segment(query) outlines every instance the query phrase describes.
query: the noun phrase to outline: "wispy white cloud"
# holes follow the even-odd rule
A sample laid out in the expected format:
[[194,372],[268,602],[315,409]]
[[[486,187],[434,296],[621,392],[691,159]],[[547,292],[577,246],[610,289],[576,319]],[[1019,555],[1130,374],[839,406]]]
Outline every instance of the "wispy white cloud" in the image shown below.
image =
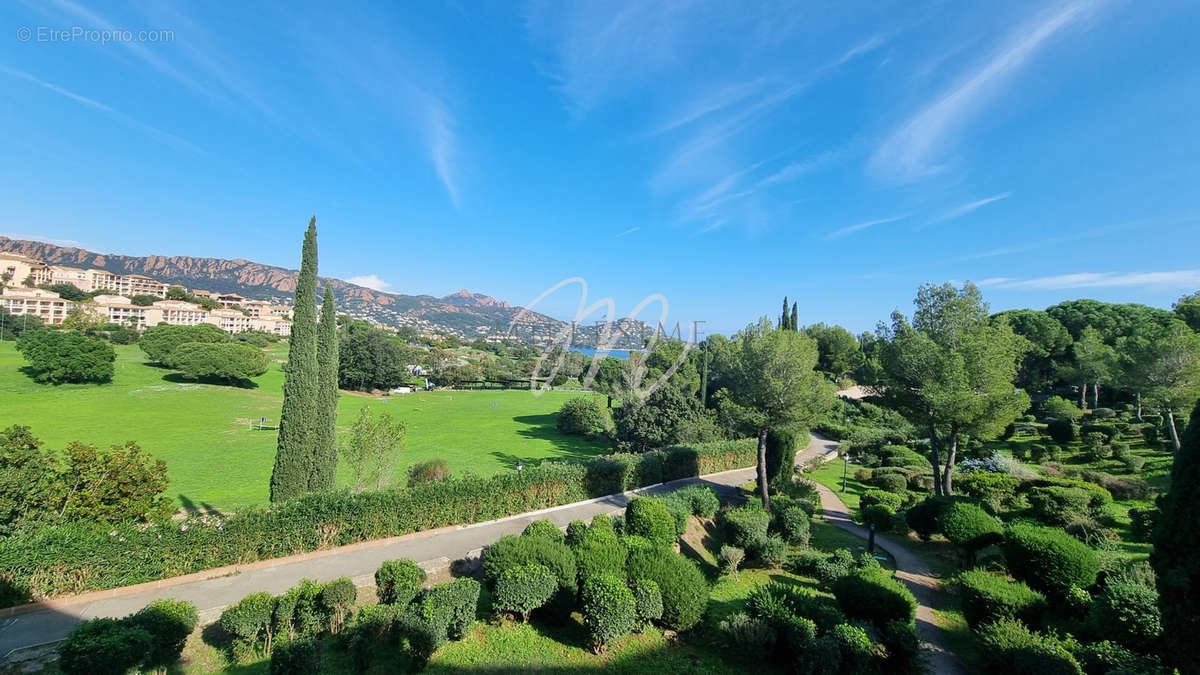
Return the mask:
[[627,235],[631,234],[641,229],[640,226],[635,226],[630,228],[629,228],[616,235],[618,237],[623,237]]
[[825,239],[833,239],[838,238],[879,225],[898,221],[908,217],[910,213],[896,216],[859,223],[841,228],[833,231],[826,235]]
[[1026,279],[1003,277],[984,279],[977,285],[1006,289],[1035,290],[1057,290],[1087,288],[1126,287],[1156,287],[1193,289],[1200,286],[1200,269],[1190,269],[1173,271],[1124,273],[1104,272],[1092,272],[1057,275]]
[[456,179],[458,139],[454,129],[454,120],[446,107],[442,102],[431,97],[427,97],[426,109],[428,126],[426,134],[433,165],[439,178],[456,208],[459,208],[459,195]]
[[964,216],[984,206],[1007,198],[1011,196],[1011,192],[1006,192],[960,205],[950,209],[921,226],[918,229],[931,225],[940,223]]
[[346,279],[347,282],[353,284],[379,291],[388,291],[392,285],[375,274],[357,276]]
[[40,79],[28,73],[2,65],[0,65],[0,72],[24,81],[41,87],[91,108],[100,111],[125,123],[141,130],[178,149],[185,149],[204,154],[204,150],[190,142],[175,135],[157,128],[130,116],[103,103],[79,94],[57,85]]
[[944,146],[988,100],[999,92],[1047,41],[1084,17],[1094,4],[1094,0],[1074,0],[1044,13],[1032,22],[1019,28],[996,52],[993,56],[938,96],[888,136],[878,148],[871,162],[872,169],[879,174],[901,179],[913,179],[936,171],[944,157]]

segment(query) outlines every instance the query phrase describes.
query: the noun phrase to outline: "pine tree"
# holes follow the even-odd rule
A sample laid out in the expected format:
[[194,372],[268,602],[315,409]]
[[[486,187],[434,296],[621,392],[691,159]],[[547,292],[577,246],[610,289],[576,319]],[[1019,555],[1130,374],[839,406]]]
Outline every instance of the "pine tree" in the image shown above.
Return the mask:
[[1175,455],[1169,491],[1158,499],[1159,510],[1152,553],[1150,559],[1156,573],[1162,616],[1162,644],[1167,662],[1183,673],[1200,673],[1200,655],[1195,648],[1194,639],[1200,629],[1200,614],[1195,610],[1200,599],[1200,529],[1196,517],[1200,504],[1200,401],[1192,412],[1190,424],[1180,449]]
[[790,325],[790,329],[794,331],[798,331],[798,310],[797,303],[793,301],[791,312]]
[[319,417],[316,335],[317,233],[314,216],[310,221],[303,243],[301,264],[295,288],[288,359],[285,369],[284,394],[279,426],[277,453],[270,483],[270,500],[280,502],[299,496],[308,489]]
[[317,339],[318,390],[317,401],[319,411],[312,472],[309,477],[308,490],[313,491],[333,490],[336,484],[337,452],[336,425],[337,419],[339,358],[335,300],[330,285],[325,285]]

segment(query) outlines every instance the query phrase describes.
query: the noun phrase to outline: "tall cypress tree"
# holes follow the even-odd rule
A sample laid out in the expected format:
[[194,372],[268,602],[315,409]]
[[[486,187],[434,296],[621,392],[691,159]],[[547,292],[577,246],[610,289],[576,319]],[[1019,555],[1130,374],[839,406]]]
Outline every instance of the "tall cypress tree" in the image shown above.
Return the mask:
[[316,441],[314,449],[313,470],[309,477],[308,490],[313,491],[332,490],[336,484],[337,452],[336,437],[338,394],[338,380],[339,362],[335,299],[328,282],[325,286],[317,338],[318,395],[318,410]]
[[270,485],[270,500],[276,503],[296,497],[307,491],[312,470],[317,424],[320,413],[318,402],[318,374],[316,340],[317,233],[314,217],[310,221],[303,243],[301,264],[295,288],[288,358],[285,368],[284,393],[279,429],[277,452]]
[[778,326],[779,330],[787,330],[789,323],[789,306],[786,294],[783,299],[782,310]]
[[798,310],[797,303],[793,302],[791,311],[790,324],[790,329],[794,331],[798,331]]
[[1166,661],[1183,673],[1200,673],[1200,655],[1195,646],[1196,635],[1200,632],[1200,614],[1196,611],[1200,602],[1200,525],[1196,519],[1200,508],[1200,401],[1194,409],[1180,449],[1175,455],[1168,492],[1158,499],[1159,513],[1150,561],[1156,573],[1162,619],[1162,643]]

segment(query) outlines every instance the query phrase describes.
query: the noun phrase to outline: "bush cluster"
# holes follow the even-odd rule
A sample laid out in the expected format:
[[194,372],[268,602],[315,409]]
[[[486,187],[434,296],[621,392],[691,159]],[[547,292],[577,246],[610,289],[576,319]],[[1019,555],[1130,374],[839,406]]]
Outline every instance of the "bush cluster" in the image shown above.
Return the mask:
[[627,578],[653,581],[658,587],[661,594],[663,607],[662,620],[667,627],[677,631],[687,630],[700,621],[707,607],[709,590],[707,582],[696,564],[668,549],[653,547],[631,548],[626,570]]
[[587,630],[593,649],[598,653],[603,651],[614,642],[632,631],[638,619],[637,604],[634,594],[621,578],[607,574],[598,574],[592,576],[585,581],[581,590],[581,607],[584,625]]
[[[485,478],[467,474],[403,488],[373,492],[312,494],[269,507],[248,508],[218,522],[165,523],[151,528],[119,527],[118,536],[109,536],[110,527],[71,522],[19,533],[0,540],[0,569],[4,569],[11,589],[0,601],[5,606],[56,596],[146,582],[226,565],[256,561],[456,524],[479,522],[591,498],[658,482],[754,465],[756,452],[753,439],[684,446],[628,457],[629,473],[613,474],[611,456],[581,463],[551,462],[530,466],[520,473],[502,473]],[[640,468],[656,462],[657,470],[648,473]]]
[[519,615],[526,621],[531,612],[545,605],[558,590],[559,584],[553,572],[543,565],[536,563],[527,563],[509,567],[499,574],[495,581],[495,588],[493,600],[493,606],[501,613],[507,612]]
[[425,570],[410,559],[395,559],[384,562],[374,575],[377,595],[380,602],[386,604],[397,604],[403,606],[410,602],[420,593],[423,584],[427,577]]
[[771,518],[770,514],[760,507],[751,504],[727,510],[722,513],[722,523],[726,529],[727,537],[731,544],[740,548],[749,549],[752,543],[766,538],[770,524]]
[[972,629],[1002,619],[1019,619],[1028,625],[1037,626],[1041,624],[1042,616],[1046,608],[1046,598],[1040,593],[1030,588],[1024,582],[1013,582],[1002,576],[981,570],[972,570],[961,573],[957,578],[956,585],[961,599],[964,616]]
[[1016,578],[1036,589],[1061,597],[1066,595],[1073,588],[1088,588],[1094,584],[1100,568],[1099,561],[1095,551],[1060,529],[1016,522],[1009,529],[1004,546],[1006,560],[1010,573]]
[[594,435],[603,433],[609,430],[612,424],[607,408],[597,397],[576,397],[568,400],[561,406],[556,424],[558,431],[568,434],[581,435]]
[[630,534],[641,536],[659,544],[670,546],[676,541],[678,534],[676,519],[664,503],[656,498],[636,497],[629,502],[625,515],[626,531]]
[[164,670],[178,660],[187,639],[196,626],[198,619],[196,607],[192,603],[170,599],[160,599],[148,605],[137,612],[121,619],[102,618],[84,621],[77,625],[59,647],[59,669],[66,675],[122,675],[131,669]]
[[1040,634],[1032,631],[1018,620],[1002,619],[984,626],[978,633],[985,672],[997,675],[1082,675],[1083,671],[1078,662],[1058,638],[1052,635]]
[[983,548],[1001,542],[1004,536],[1004,527],[1002,522],[978,505],[963,501],[955,501],[947,504],[938,517],[938,523],[941,533],[952,543],[972,555]]
[[842,610],[848,617],[867,621],[881,629],[894,620],[909,624],[914,623],[917,604],[916,599],[908,589],[888,572],[879,567],[867,567],[852,571],[833,582],[832,590]]

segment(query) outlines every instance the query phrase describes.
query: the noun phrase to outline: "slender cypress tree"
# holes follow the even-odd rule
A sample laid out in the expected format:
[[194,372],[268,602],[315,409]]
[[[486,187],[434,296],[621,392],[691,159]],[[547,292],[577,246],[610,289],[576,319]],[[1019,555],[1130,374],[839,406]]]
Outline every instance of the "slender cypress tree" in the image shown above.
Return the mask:
[[784,295],[780,320],[778,326],[779,330],[786,330],[789,325],[789,306],[787,297]]
[[317,339],[318,395],[318,410],[316,441],[314,449],[313,469],[309,477],[308,490],[313,491],[333,490],[336,483],[337,453],[336,436],[338,395],[338,343],[335,300],[330,285],[325,285]]
[[798,310],[797,303],[793,302],[791,311],[790,324],[790,329],[794,331],[798,331]]
[[270,483],[270,500],[280,502],[302,495],[308,488],[313,459],[317,423],[320,413],[318,402],[318,377],[316,335],[317,233],[314,216],[310,221],[303,243],[301,264],[295,288],[288,359],[285,369],[284,394],[279,426],[277,453]]
[[1200,600],[1200,525],[1196,519],[1200,507],[1200,402],[1197,403],[1180,449],[1175,455],[1168,492],[1158,498],[1159,511],[1150,561],[1156,573],[1162,619],[1162,643],[1166,662],[1182,673],[1200,673],[1200,655],[1195,646],[1196,635],[1200,632],[1200,614],[1196,613]]

